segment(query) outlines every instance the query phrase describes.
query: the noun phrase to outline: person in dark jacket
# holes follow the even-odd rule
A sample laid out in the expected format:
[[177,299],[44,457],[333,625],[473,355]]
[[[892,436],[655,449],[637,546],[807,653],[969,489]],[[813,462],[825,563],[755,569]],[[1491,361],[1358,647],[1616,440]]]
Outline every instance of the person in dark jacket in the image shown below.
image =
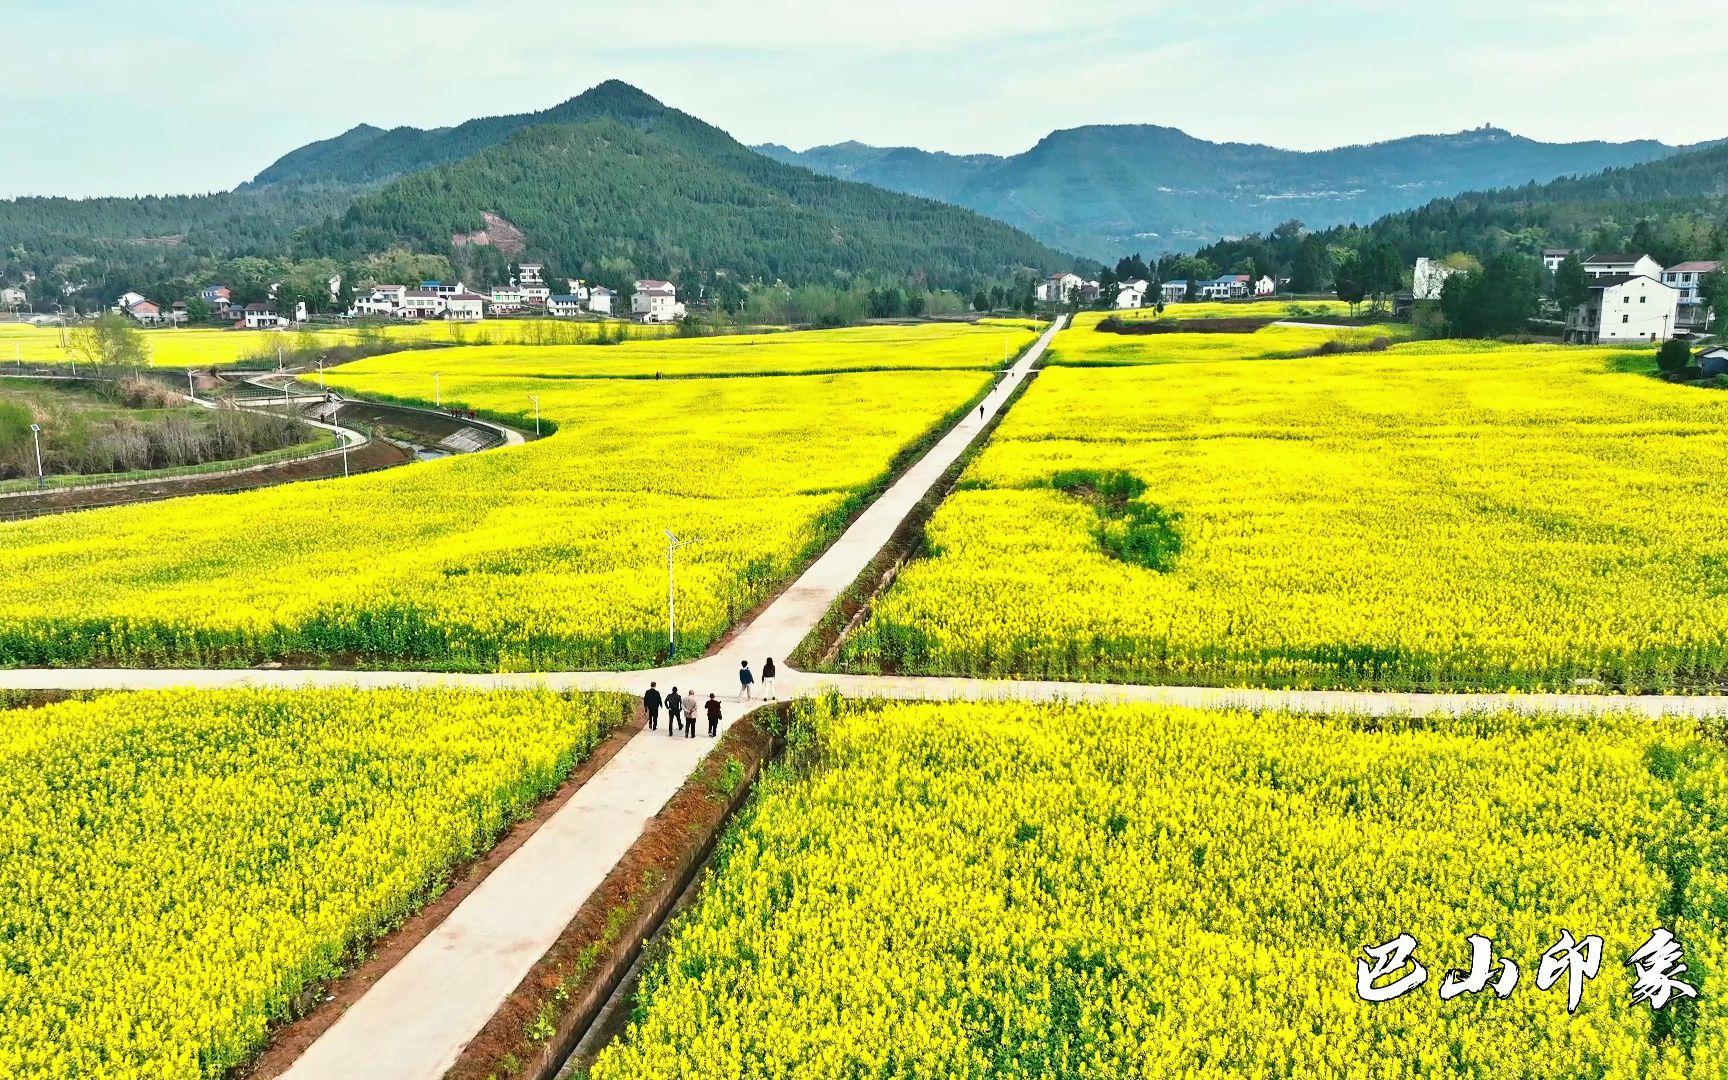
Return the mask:
[[766,659],[762,669],[762,685],[765,696],[770,700],[775,700],[775,688],[776,668],[774,660],[770,657]]
[[708,722],[708,734],[711,738],[717,736],[718,728],[721,718],[721,704],[712,692],[706,703],[706,710]]
[[655,682],[651,681],[650,686],[643,698],[643,703],[647,719],[647,728],[651,731],[657,730],[658,719],[663,700]]
[[739,681],[740,685],[739,700],[743,701],[751,698],[754,676],[750,669],[747,660],[741,662],[741,667],[739,673]]
[[676,734],[682,722],[681,715],[683,708],[683,701],[675,685],[663,700],[667,713],[668,731],[669,737]]

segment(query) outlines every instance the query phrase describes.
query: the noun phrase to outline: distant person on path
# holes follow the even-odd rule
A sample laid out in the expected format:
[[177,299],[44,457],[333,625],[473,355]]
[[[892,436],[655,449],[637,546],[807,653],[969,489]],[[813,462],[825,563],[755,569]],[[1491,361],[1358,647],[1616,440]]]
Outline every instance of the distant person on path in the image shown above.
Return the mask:
[[754,676],[749,668],[747,660],[741,662],[741,667],[739,673],[740,690],[739,701],[751,699],[754,680]]
[[706,703],[706,710],[708,722],[708,735],[712,738],[717,736],[719,723],[721,719],[721,704],[717,699],[716,695],[711,693]]
[[657,730],[658,718],[663,699],[657,688],[657,683],[651,680],[650,687],[643,696],[643,703],[647,717],[647,729],[651,731]]
[[669,736],[675,736],[680,726],[683,701],[675,685],[666,696],[664,702],[667,713]]
[[762,672],[762,683],[765,696],[770,700],[775,700],[775,689],[776,667],[774,661],[771,657],[766,659]]
[[985,406],[982,404],[980,404],[979,409],[979,417],[982,422],[984,416]]

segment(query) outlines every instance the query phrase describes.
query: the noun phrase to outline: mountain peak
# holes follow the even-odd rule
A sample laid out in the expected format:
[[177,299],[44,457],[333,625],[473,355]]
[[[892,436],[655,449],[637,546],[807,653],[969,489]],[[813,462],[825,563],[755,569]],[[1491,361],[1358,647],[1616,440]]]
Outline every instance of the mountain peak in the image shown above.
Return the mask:
[[565,107],[580,103],[590,110],[623,109],[639,110],[644,109],[660,110],[666,108],[663,103],[634,85],[615,79],[608,79],[582,92],[549,112],[556,112]]

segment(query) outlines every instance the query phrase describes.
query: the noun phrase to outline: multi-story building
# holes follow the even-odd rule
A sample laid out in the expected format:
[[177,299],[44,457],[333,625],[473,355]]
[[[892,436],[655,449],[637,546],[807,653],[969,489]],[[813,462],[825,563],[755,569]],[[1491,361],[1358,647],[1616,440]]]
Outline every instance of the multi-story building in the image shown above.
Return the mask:
[[1678,325],[1685,330],[1707,330],[1715,313],[1707,309],[1701,298],[1700,289],[1707,274],[1722,270],[1723,263],[1717,261],[1694,260],[1680,263],[1663,271],[1661,280],[1678,291]]
[[1647,254],[1623,253],[1604,253],[1592,255],[1584,261],[1584,267],[1587,277],[1594,279],[1630,275],[1659,279],[1663,271],[1661,264]]
[[488,298],[475,293],[464,291],[443,297],[443,317],[453,321],[479,321],[485,319],[485,306]]
[[1436,301],[1440,299],[1447,279],[1460,271],[1456,268],[1426,257],[1419,257],[1414,265],[1412,295],[1415,301]]
[[1590,298],[1567,315],[1566,341],[1578,344],[1660,342],[1668,340],[1677,330],[1678,291],[1651,276],[1629,274],[1598,277],[1590,282]]
[[526,306],[526,298],[520,286],[514,283],[495,286],[490,290],[490,302],[494,311],[500,313],[509,313],[520,312]]
[[379,285],[373,287],[366,295],[357,295],[349,313],[355,316],[405,317],[403,311],[407,288],[401,285]]
[[635,282],[632,300],[632,314],[646,322],[672,322],[684,316],[684,305],[677,303],[675,287],[668,282],[650,279]]
[[544,264],[523,263],[518,265],[518,272],[515,283],[522,291],[525,303],[531,306],[545,306],[552,292],[544,280]]

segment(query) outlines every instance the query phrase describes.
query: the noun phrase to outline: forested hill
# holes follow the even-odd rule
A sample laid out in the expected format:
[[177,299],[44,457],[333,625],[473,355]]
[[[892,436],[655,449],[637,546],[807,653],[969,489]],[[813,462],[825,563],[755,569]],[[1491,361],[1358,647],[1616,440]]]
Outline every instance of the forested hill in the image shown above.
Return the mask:
[[1252,144],[1208,142],[1173,128],[1150,125],[1086,126],[1052,133],[1027,152],[1003,158],[981,155],[962,157],[907,148],[882,149],[852,142],[798,152],[772,144],[756,148],[771,157],[826,173],[953,202],[1014,225],[1053,245],[1110,261],[1134,251],[1150,255],[1189,249],[1217,238],[1265,230],[1293,217],[1317,228],[1370,220],[1444,195],[1586,173],[1663,158],[1678,151],[1658,142],[1550,144],[1489,128],[1444,135],[1427,135],[1316,152],[1299,152]]
[[[1728,144],[1594,175],[1486,192],[1475,192],[1435,201],[1421,208],[1380,219],[1369,228],[1376,238],[1391,241],[1402,250],[1491,254],[1511,246],[1535,251],[1545,246],[1623,248],[1629,244],[1655,250],[1674,242],[1684,248],[1693,246],[1687,235],[1713,231],[1728,239]],[[1672,262],[1694,253],[1676,248]]]
[[1728,258],[1728,144],[1722,144],[1591,176],[1458,195],[1433,201],[1423,207],[1385,216],[1366,227],[1339,227],[1303,237],[1290,228],[1215,244],[1197,253],[1211,264],[1225,269],[1247,262],[1303,278],[1299,285],[1311,288],[1314,267],[1327,249],[1358,248],[1383,241],[1392,244],[1406,263],[1419,256],[1441,257],[1456,251],[1482,257],[1511,252],[1533,257],[1546,247],[1647,252],[1666,265],[1692,258]]
[[35,196],[0,201],[0,281],[16,283],[27,270],[54,287],[33,292],[36,299],[52,302],[61,298],[59,285],[63,280],[88,299],[105,300],[148,282],[192,272],[209,262],[239,255],[286,252],[297,229],[344,210],[351,197],[346,191],[325,189],[287,192],[227,192],[193,196],[163,196],[74,199]]
[[923,279],[933,287],[970,287],[989,277],[1069,267],[1074,260],[999,222],[944,204],[821,176],[757,155],[720,131],[668,108],[648,122],[613,119],[522,128],[498,145],[457,162],[412,173],[360,197],[338,218],[303,232],[297,254],[351,259],[396,247],[456,255],[452,239],[486,227],[489,212],[524,233],[527,255],[549,261],[565,274],[603,280],[721,271],[745,280],[823,282],[848,274],[889,274]]
[[406,126],[388,130],[362,124],[337,137],[307,145],[289,153],[258,174],[245,188],[268,188],[367,185],[437,165],[454,162],[499,145],[519,130],[534,126],[575,123],[606,118],[640,130],[676,138],[690,133],[693,126],[707,127],[686,114],[668,108],[643,91],[620,81],[608,80],[563,103],[539,112],[473,119],[455,127],[425,130]]

